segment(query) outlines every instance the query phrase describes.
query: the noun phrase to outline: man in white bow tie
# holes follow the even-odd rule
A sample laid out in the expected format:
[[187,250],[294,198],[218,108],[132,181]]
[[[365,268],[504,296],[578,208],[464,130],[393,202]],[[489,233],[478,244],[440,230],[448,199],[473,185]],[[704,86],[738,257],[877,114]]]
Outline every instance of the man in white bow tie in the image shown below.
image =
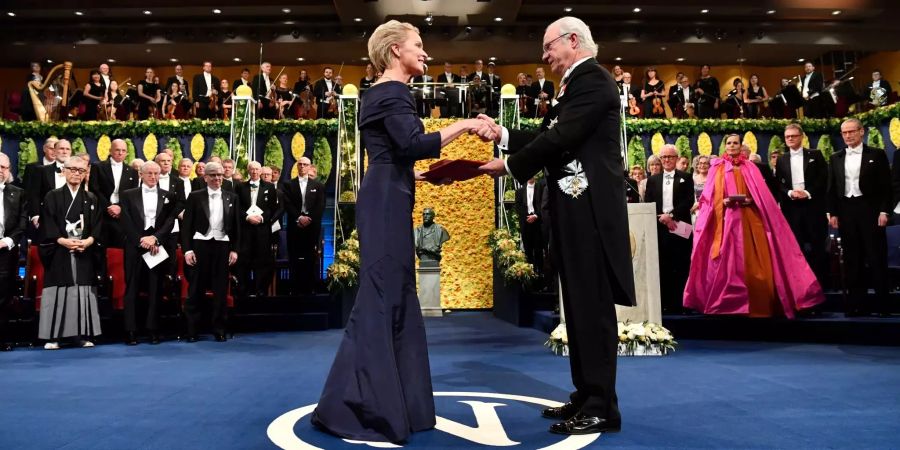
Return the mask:
[[[151,344],[159,344],[158,325],[158,308],[163,278],[171,264],[159,264],[151,268],[143,261],[143,255],[148,252],[152,255],[157,255],[164,246],[165,241],[173,227],[177,200],[174,193],[159,188],[158,181],[160,170],[159,165],[152,161],[144,164],[141,169],[142,186],[124,191],[121,196],[121,228],[125,235],[124,256],[126,279],[126,289],[124,299],[124,314],[127,345],[137,345],[137,300],[139,292],[147,292],[147,310],[145,326],[150,335]],[[165,251],[168,261],[174,260],[174,252]]]
[[325,204],[324,184],[314,179],[310,179],[308,175],[311,164],[310,158],[303,157],[297,162],[298,177],[281,183],[283,205],[288,217],[288,230],[287,241],[291,272],[291,291],[297,294],[308,294],[314,292],[320,279],[318,272],[318,250],[320,242],[321,222]]
[[274,256],[271,243],[272,225],[280,219],[281,211],[277,191],[274,185],[261,179],[263,168],[259,162],[251,161],[248,165],[249,181],[237,184],[237,192],[241,210],[242,243],[241,260],[238,272],[243,295],[262,296],[266,294],[272,279],[274,264]]

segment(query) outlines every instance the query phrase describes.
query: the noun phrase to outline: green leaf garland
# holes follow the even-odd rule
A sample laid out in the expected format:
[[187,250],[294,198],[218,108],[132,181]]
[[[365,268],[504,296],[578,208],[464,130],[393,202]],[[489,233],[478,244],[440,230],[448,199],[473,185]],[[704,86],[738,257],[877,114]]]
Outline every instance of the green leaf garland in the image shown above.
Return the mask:
[[325,183],[329,177],[332,169],[333,161],[331,149],[327,139],[323,136],[319,136],[315,141],[312,161],[313,165],[317,167],[318,179],[323,183]]
[[264,157],[263,166],[272,166],[280,168],[283,168],[284,160],[284,150],[277,136],[270,136],[266,144],[264,152]]
[[37,162],[38,159],[36,145],[33,139],[29,138],[19,142],[18,165],[18,175],[21,180],[24,177],[25,167],[29,164]]

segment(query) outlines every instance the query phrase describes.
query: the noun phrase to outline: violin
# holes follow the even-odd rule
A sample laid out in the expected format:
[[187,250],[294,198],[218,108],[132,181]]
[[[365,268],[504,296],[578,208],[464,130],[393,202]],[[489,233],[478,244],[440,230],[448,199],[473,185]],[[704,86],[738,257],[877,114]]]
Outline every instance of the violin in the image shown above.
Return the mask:
[[538,104],[537,111],[538,117],[542,117],[546,115],[549,109],[549,103],[546,97],[542,97],[544,98],[541,98]]
[[218,112],[218,92],[214,90],[213,90],[209,96],[209,110],[214,113]]
[[629,108],[629,114],[632,116],[639,116],[641,112],[641,110],[637,104],[636,98],[632,96],[629,100],[628,102]]
[[165,103],[166,107],[165,115],[165,119],[173,120],[177,118],[175,114],[175,111],[177,107],[177,102],[174,97],[167,96],[167,100]]

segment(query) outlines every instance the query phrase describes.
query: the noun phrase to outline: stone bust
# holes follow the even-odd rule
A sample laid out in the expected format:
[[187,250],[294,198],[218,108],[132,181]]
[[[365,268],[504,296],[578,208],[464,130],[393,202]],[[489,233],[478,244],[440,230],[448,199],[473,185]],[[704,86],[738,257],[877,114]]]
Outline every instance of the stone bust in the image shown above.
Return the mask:
[[433,208],[428,207],[423,210],[423,225],[414,229],[414,239],[416,254],[419,258],[420,262],[420,266],[440,266],[442,244],[450,240],[450,236],[444,227],[434,222],[435,213]]

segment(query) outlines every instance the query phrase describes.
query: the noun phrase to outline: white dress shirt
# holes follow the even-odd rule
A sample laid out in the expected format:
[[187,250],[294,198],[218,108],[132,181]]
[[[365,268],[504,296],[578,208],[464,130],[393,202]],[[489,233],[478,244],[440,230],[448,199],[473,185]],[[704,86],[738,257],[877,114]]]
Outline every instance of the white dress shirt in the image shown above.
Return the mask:
[[849,198],[862,196],[863,194],[860,189],[859,184],[860,170],[862,162],[862,143],[854,148],[848,148],[846,152],[845,161],[845,181],[844,196]]
[[110,160],[110,163],[113,176],[114,186],[114,190],[110,197],[110,204],[118,204],[119,200],[119,188],[121,180],[123,169],[123,163],[118,163],[114,160]]
[[690,88],[689,86],[687,87],[681,87],[681,89],[683,97],[685,104],[690,102]]
[[675,181],[675,171],[667,172],[663,171],[662,210],[663,213],[669,214],[674,210],[673,201],[673,193]]
[[[802,147],[798,150],[790,149],[790,160],[792,189],[795,190],[801,190],[811,199],[810,193],[805,189],[805,178],[803,169],[804,161],[804,153]],[[790,192],[788,194],[790,197]]]
[[447,82],[453,82],[453,77],[452,73],[446,72],[445,71],[445,76],[447,80]]
[[191,179],[188,177],[179,177],[179,180],[182,182],[185,194],[185,199],[192,191]]
[[208,97],[211,95],[211,90],[213,89],[211,77],[211,74],[207,72],[203,72],[203,74],[205,81],[207,85],[207,90],[205,96]]
[[159,178],[158,183],[159,188],[164,189],[162,190],[170,191],[170,183],[171,173],[172,172],[164,174],[160,174]]
[[58,189],[66,185],[66,178],[64,172],[64,164],[57,162],[57,169],[59,170],[55,175],[55,189]]
[[43,165],[45,166],[54,164],[54,162],[53,160],[49,160],[44,157],[43,160]]
[[6,248],[11,249],[15,246],[15,242],[10,238],[5,236],[5,214],[3,197],[4,197],[5,184],[0,183],[0,241],[6,243]]
[[263,73],[263,78],[266,88],[267,93],[271,88],[271,82],[268,76],[268,74]]
[[214,239],[218,241],[229,241],[229,237],[225,233],[224,224],[223,194],[221,189],[217,190],[207,188],[209,199],[209,229],[206,234],[201,234],[199,231],[194,234],[193,238],[199,240],[210,240]]
[[535,210],[533,205],[534,191],[534,183],[528,183],[526,187],[527,201],[527,207],[528,215],[535,215]]
[[804,75],[803,88],[802,94],[804,98],[808,98],[811,93],[810,94],[809,87],[809,83],[812,73],[811,73]]
[[299,177],[298,180],[300,188],[301,196],[301,214],[308,214],[307,208],[306,201],[306,190],[308,182],[308,177]]
[[144,219],[144,231],[155,226],[158,209],[158,188],[155,186],[152,188],[146,186],[142,186],[142,195]]

